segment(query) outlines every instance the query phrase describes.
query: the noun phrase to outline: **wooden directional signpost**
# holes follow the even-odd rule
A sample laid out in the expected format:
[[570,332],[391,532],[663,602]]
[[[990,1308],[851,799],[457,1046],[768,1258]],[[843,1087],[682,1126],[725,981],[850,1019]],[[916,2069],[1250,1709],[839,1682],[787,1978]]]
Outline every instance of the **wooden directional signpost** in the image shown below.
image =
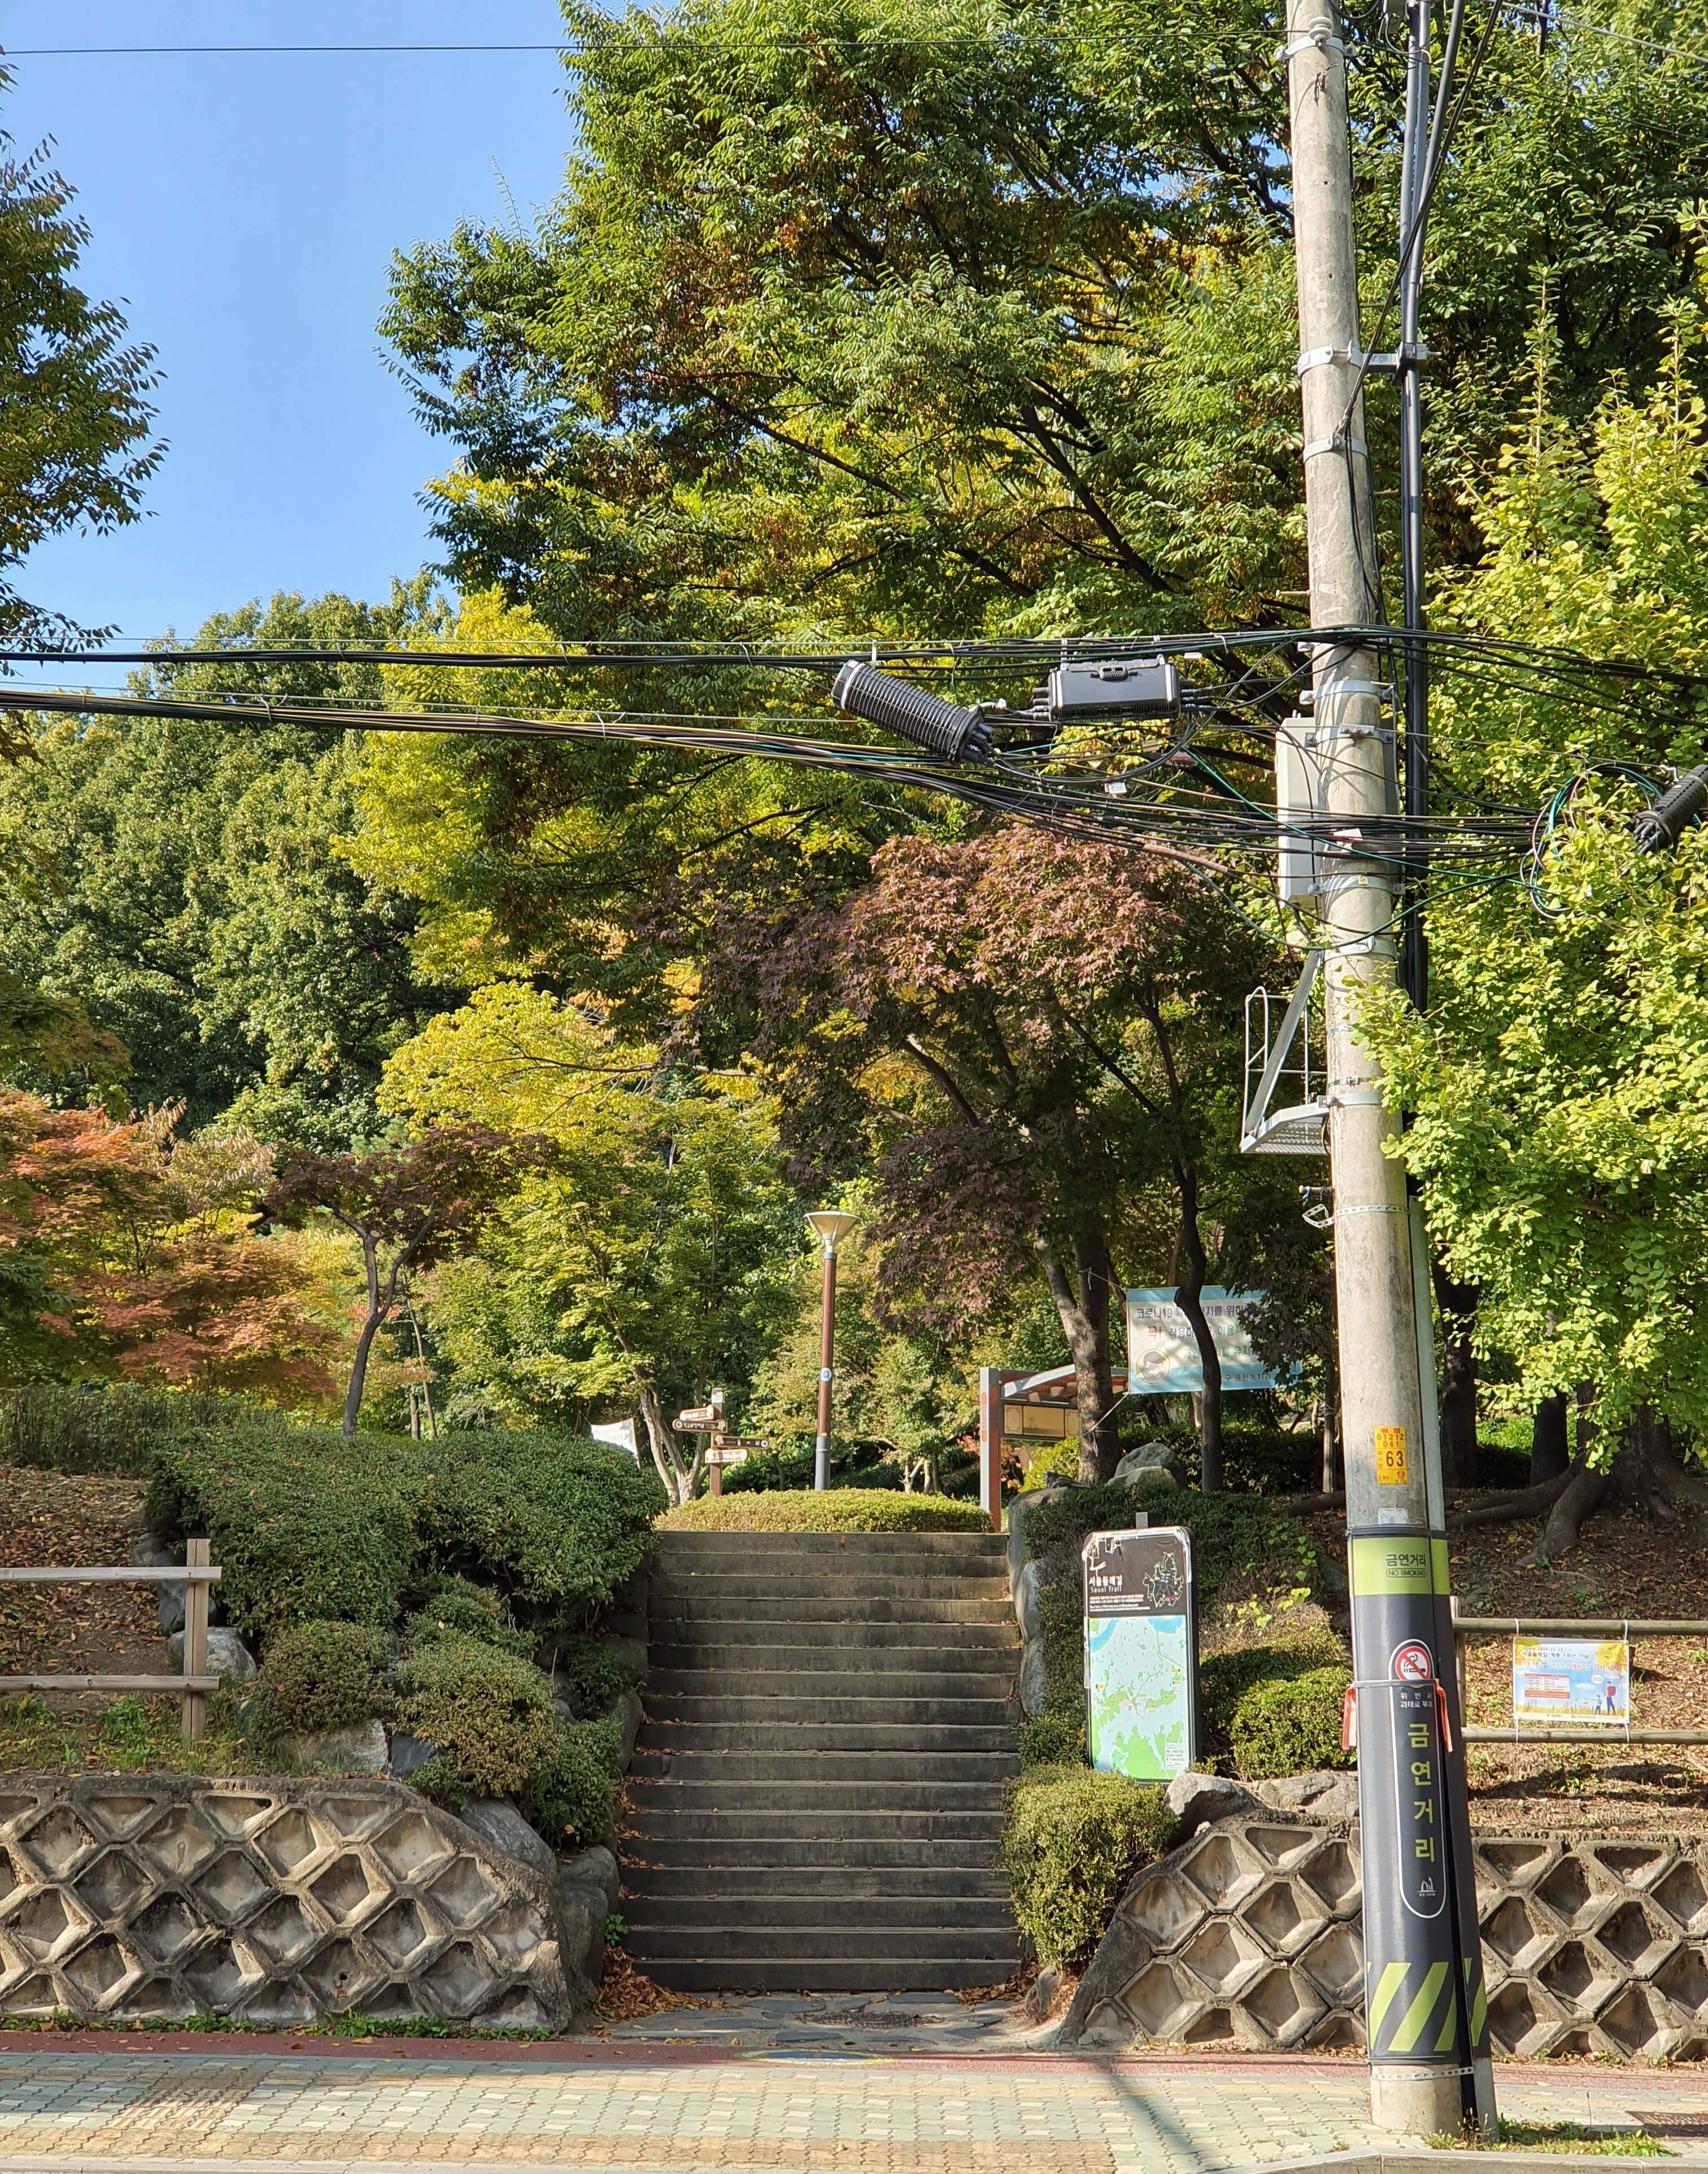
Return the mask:
[[709,1492],[715,1496],[721,1495],[722,1468],[746,1462],[750,1451],[767,1449],[765,1441],[732,1436],[725,1431],[723,1392],[716,1390],[706,1405],[680,1411],[674,1423],[675,1430],[690,1434],[704,1434],[709,1437],[704,1457],[708,1474]]

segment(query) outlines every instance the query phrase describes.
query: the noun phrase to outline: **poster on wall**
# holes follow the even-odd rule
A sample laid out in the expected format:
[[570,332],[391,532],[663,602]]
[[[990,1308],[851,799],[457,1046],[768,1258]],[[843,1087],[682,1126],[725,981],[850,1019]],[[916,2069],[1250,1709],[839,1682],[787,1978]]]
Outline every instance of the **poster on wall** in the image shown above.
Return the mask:
[[1191,1534],[1185,1528],[1091,1533],[1082,1548],[1088,1749],[1093,1768],[1141,1781],[1170,1781],[1190,1769],[1197,1755],[1197,1649]]
[[1600,1725],[1623,1729],[1629,1724],[1630,1652],[1628,1642],[1618,1640],[1518,1638],[1513,1641],[1513,1712],[1515,1725]]
[[[1161,1394],[1199,1393],[1203,1387],[1202,1362],[1193,1330],[1176,1301],[1176,1286],[1126,1291],[1129,1393]],[[1260,1292],[1230,1292],[1221,1287],[1206,1285],[1200,1296],[1220,1361],[1224,1391],[1272,1388],[1278,1385],[1277,1375],[1259,1360],[1244,1325],[1243,1315],[1265,1295]]]

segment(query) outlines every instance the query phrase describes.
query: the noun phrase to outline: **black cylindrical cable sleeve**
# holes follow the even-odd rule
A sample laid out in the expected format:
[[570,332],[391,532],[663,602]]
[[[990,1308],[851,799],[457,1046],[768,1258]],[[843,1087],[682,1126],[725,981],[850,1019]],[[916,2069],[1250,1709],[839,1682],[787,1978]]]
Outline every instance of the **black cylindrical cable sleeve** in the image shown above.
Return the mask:
[[838,673],[832,689],[832,698],[841,710],[911,741],[948,760],[989,757],[994,745],[990,727],[979,711],[950,704],[927,690],[859,660],[850,660]]
[[1708,801],[1708,766],[1696,766],[1683,773],[1657,802],[1633,818],[1633,830],[1639,853],[1650,854],[1677,845],[1684,830],[1700,815]]

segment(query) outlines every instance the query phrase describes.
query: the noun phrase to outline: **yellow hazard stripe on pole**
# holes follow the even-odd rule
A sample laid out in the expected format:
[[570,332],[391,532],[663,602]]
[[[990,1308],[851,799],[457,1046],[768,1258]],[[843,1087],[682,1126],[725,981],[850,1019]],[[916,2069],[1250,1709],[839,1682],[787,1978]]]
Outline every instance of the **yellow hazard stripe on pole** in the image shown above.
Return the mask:
[[1448,1965],[1444,1960],[1429,1966],[1421,1987],[1390,2040],[1389,2050],[1406,2053],[1413,2051],[1435,2005],[1446,1977]]
[[1486,2021],[1488,2006],[1485,1985],[1476,1960],[1467,1958],[1463,1964],[1470,2007],[1469,2028],[1470,2047],[1474,2050],[1481,2042]]
[[1406,1973],[1406,1965],[1392,1961],[1384,1966],[1378,1985],[1370,2002],[1368,2030],[1368,2040],[1373,2046],[1386,2013],[1403,1986]]

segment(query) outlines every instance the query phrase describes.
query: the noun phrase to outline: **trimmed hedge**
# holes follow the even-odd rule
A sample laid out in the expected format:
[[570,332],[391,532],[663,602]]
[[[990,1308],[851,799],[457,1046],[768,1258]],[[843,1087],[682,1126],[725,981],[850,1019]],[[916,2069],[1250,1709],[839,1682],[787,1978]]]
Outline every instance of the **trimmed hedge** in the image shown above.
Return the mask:
[[247,1420],[224,1425],[192,1427],[159,1445],[145,1511],[153,1530],[168,1535],[205,1534],[224,1576],[215,1593],[231,1623],[268,1639],[297,1621],[336,1620],[386,1628],[396,1621],[421,1550],[419,1525],[433,1479],[413,1443],[364,1435],[348,1443],[331,1430],[294,1429],[282,1423]]
[[457,1631],[442,1630],[411,1652],[398,1668],[398,1720],[409,1733],[436,1746],[438,1756],[411,1776],[416,1787],[455,1809],[468,1798],[508,1797],[522,1791],[550,1756],[558,1730],[547,1680],[529,1662]]
[[525,1803],[532,1821],[553,1846],[585,1848],[597,1843],[610,1847],[614,1841],[614,1783],[620,1771],[620,1743],[616,1728],[604,1722],[582,1722],[558,1727],[551,1748],[527,1784]]
[[1207,1747],[1246,1779],[1350,1766],[1354,1758],[1341,1745],[1343,1701],[1351,1676],[1334,1639],[1327,1632],[1275,1644],[1235,1649],[1211,1656],[1200,1664],[1200,1684]]
[[818,1493],[790,1490],[700,1498],[668,1511],[657,1521],[660,1529],[802,1532],[988,1532],[989,1517],[976,1505],[954,1501],[943,1496],[900,1493],[886,1490],[845,1488]]
[[1007,1786],[998,1863],[1010,1886],[1017,1923],[1033,1943],[1040,1962],[1077,1965],[1087,1959],[1102,1937],[1132,1874],[1170,1847],[1177,1823],[1162,1790],[1072,1765],[1034,1767]]
[[448,1566],[500,1586],[524,1618],[571,1630],[581,1627],[593,1609],[608,1604],[640,1566],[648,1549],[652,1522],[668,1505],[657,1476],[611,1445],[540,1430],[447,1435],[420,1448],[431,1453],[435,1483],[424,1506],[424,1537]]
[[156,1449],[164,1439],[186,1428],[238,1424],[257,1416],[256,1408],[216,1395],[168,1394],[124,1382],[103,1388],[39,1383],[0,1394],[0,1464],[86,1474],[146,1478],[153,1472]]
[[1040,1766],[1086,1765],[1084,1715],[1062,1711],[1046,1711],[1023,1724],[1019,1733],[1019,1755],[1023,1770]]
[[248,1729],[262,1744],[276,1745],[286,1739],[359,1725],[384,1716],[387,1703],[381,1677],[386,1645],[383,1634],[368,1625],[330,1620],[298,1623],[269,1642],[251,1701]]
[[428,1643],[443,1632],[459,1633],[523,1659],[533,1658],[535,1640],[514,1627],[499,1593],[454,1576],[437,1580],[421,1609],[410,1614],[404,1621],[404,1633],[412,1646]]

